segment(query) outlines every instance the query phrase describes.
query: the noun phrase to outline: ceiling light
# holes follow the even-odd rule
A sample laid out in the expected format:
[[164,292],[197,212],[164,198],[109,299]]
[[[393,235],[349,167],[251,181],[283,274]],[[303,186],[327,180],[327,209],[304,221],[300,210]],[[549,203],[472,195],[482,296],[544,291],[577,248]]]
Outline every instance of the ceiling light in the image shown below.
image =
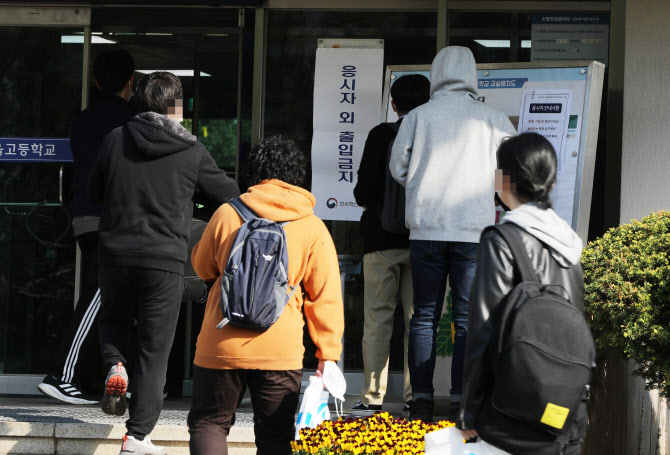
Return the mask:
[[[497,40],[479,39],[475,40],[475,42],[485,47],[496,48],[508,48],[512,45],[510,40]],[[521,48],[531,48],[531,40],[521,40]]]
[[[84,44],[84,35],[61,35],[61,43],[66,44]],[[116,44],[116,42],[99,36],[91,36],[91,44]]]
[[[179,77],[194,77],[194,70],[166,70],[162,69],[160,70],[135,70],[138,72],[144,74],[149,74],[155,72],[168,72],[173,74]],[[200,77],[211,77],[211,75],[204,72],[200,72]]]
[[510,46],[510,40],[500,40],[476,39],[475,42],[481,45],[486,47],[497,48],[509,48]]

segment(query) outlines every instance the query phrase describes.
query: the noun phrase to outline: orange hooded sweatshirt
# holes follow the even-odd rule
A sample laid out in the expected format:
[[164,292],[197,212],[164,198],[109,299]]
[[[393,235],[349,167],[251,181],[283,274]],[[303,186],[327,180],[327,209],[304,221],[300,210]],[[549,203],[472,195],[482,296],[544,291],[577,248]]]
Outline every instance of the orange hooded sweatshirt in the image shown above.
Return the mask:
[[341,339],[344,327],[343,304],[341,292],[338,259],[332,239],[325,225],[313,212],[315,197],[308,191],[278,180],[265,180],[241,196],[241,200],[260,217],[276,221],[291,221],[285,227],[289,261],[288,273],[290,286],[303,286],[292,296],[279,319],[265,332],[234,327],[229,324],[219,330],[215,327],[223,318],[220,306],[220,276],[226,266],[230,250],[242,221],[236,211],[228,204],[222,205],[213,216],[201,239],[192,251],[192,264],[199,277],[206,281],[216,280],[210,292],[200,333],[198,339],[194,363],[199,367],[211,369],[245,369],[284,370],[301,369],[303,365],[303,317],[301,311],[303,305],[310,334],[318,349],[316,355],[321,360],[339,361],[342,349]]

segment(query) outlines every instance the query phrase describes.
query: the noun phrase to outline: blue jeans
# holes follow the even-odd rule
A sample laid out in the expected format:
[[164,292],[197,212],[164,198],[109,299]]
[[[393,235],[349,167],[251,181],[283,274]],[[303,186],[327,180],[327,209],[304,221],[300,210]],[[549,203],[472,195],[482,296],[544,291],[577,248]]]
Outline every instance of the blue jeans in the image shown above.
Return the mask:
[[408,359],[411,384],[415,399],[420,398],[432,399],[434,391],[433,380],[436,357],[436,339],[438,323],[441,317],[446,288],[448,278],[452,293],[452,310],[455,328],[454,351],[451,372],[451,394],[457,396],[462,394],[464,357],[466,342],[468,315],[470,293],[475,274],[478,243],[417,240],[411,240],[410,245],[411,264],[414,295],[414,313],[410,323],[409,348],[409,355]]

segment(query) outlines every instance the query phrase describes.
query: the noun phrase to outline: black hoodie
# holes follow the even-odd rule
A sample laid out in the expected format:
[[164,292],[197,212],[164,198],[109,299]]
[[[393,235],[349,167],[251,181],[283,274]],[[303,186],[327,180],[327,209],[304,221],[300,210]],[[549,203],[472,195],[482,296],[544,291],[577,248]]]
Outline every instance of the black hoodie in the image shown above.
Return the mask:
[[194,202],[215,208],[240,194],[237,184],[218,168],[213,158],[200,142],[177,122],[159,114],[148,112],[134,117],[125,126],[115,129],[105,138],[89,178],[89,196],[92,201],[104,203],[99,230],[101,263],[108,263],[120,266],[151,268],[183,274]]

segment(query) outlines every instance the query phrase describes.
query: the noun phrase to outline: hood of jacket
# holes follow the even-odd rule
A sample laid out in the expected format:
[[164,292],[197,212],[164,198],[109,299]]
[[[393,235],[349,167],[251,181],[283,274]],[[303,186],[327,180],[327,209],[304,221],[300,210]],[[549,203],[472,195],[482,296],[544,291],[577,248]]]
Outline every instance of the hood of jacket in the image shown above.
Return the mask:
[[294,221],[312,215],[315,204],[315,198],[310,192],[304,189],[276,179],[265,180],[249,189],[247,193],[241,195],[241,200],[260,217],[275,221]]
[[139,153],[148,158],[158,158],[180,152],[191,148],[198,144],[197,138],[176,121],[168,118],[167,116],[158,114],[153,112],[144,112],[133,117],[127,124],[128,131],[130,136],[137,146]]
[[463,94],[471,97],[476,100],[478,96],[477,86],[478,86],[476,63],[473,54],[468,48],[459,46],[450,46],[443,49],[437,54],[432,63],[430,75],[430,84],[431,82],[430,95],[431,99],[452,94]]
[[553,257],[563,266],[576,265],[580,260],[583,247],[582,241],[566,221],[559,217],[553,209],[543,209],[532,203],[527,203],[505,214],[502,221],[516,224],[549,247]]

